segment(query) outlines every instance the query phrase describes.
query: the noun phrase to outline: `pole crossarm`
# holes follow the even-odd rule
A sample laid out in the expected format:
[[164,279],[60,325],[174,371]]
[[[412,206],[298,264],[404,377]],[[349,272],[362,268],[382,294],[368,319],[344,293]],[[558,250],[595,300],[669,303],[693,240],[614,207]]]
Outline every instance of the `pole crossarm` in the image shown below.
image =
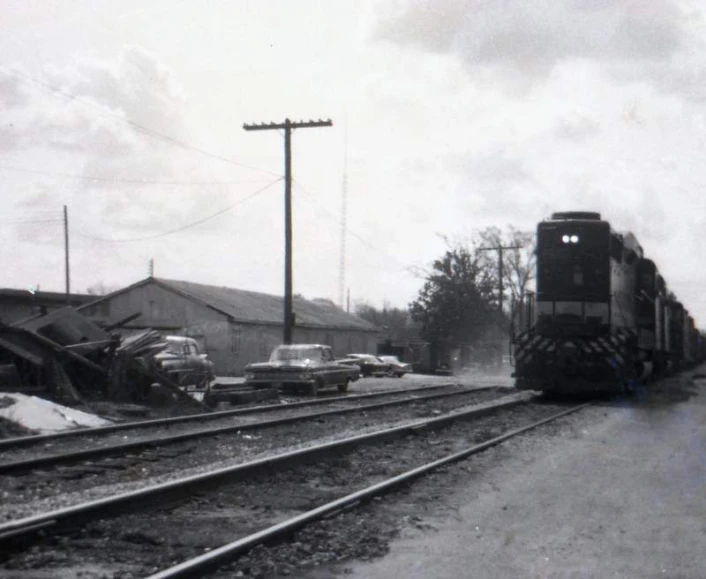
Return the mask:
[[285,178],[285,264],[284,319],[283,344],[291,344],[293,337],[293,328],[295,324],[293,309],[292,251],[292,212],[291,189],[292,176],[291,163],[291,135],[293,129],[306,128],[329,127],[333,125],[332,120],[318,120],[298,121],[294,122],[287,118],[283,123],[277,123],[243,124],[245,131],[284,130]]
[[513,249],[521,249],[525,246],[519,245],[505,246],[500,245],[492,247],[481,247],[477,250],[484,251],[498,251],[498,264],[499,286],[499,310],[502,314],[503,308],[504,285],[503,280],[504,275],[503,266],[503,251]]
[[330,119],[325,120],[293,121],[289,121],[288,119],[283,123],[271,123],[249,124],[244,124],[243,127],[245,131],[270,130],[278,130],[290,128],[292,129],[301,128],[328,127],[334,125]]

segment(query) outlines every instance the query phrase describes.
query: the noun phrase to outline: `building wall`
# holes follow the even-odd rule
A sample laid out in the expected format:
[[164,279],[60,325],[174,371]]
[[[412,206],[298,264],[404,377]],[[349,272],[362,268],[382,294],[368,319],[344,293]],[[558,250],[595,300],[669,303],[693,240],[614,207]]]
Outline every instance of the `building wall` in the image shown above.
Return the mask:
[[[283,329],[281,325],[269,324],[244,324],[232,321],[226,315],[152,284],[137,287],[81,311],[91,319],[104,323],[114,323],[140,311],[142,316],[127,325],[133,328],[152,328],[171,335],[183,335],[195,338],[213,362],[218,375],[229,376],[242,376],[244,367],[249,363],[266,361],[274,347],[282,343]],[[377,332],[356,330],[295,328],[293,335],[294,343],[318,343],[332,346],[335,357],[358,352],[375,353],[378,336]]]
[[[191,323],[178,333],[193,337],[200,341],[207,350],[209,357],[215,364],[217,374],[228,376],[241,376],[246,365],[250,363],[266,361],[274,348],[282,343],[283,328],[279,325],[261,324],[241,324],[224,319],[213,322]],[[354,330],[333,330],[302,328],[294,328],[293,339],[294,343],[315,343],[331,345],[335,356],[342,356],[354,352],[363,352],[374,353],[377,341],[377,333]]]

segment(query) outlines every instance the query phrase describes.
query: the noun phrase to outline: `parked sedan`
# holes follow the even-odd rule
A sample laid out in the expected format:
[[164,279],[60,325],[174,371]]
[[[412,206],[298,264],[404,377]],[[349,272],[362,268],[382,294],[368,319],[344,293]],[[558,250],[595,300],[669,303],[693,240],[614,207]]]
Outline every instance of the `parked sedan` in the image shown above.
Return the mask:
[[337,387],[340,392],[344,392],[348,390],[349,383],[358,379],[358,373],[348,365],[344,365],[335,360],[330,346],[317,344],[279,345],[272,353],[268,362],[248,364],[245,368],[246,384],[257,388],[275,388],[282,389],[293,388],[304,389],[309,393],[316,395],[319,389],[327,387]]
[[388,365],[390,369],[390,374],[394,375],[401,378],[404,374],[412,372],[413,368],[411,364],[405,363],[401,361],[395,356],[379,356],[379,359]]
[[390,369],[389,365],[385,363],[374,355],[368,354],[348,354],[345,359],[339,360],[339,363],[350,365],[356,365],[360,367],[360,372],[364,377],[371,376],[384,376],[390,373]]

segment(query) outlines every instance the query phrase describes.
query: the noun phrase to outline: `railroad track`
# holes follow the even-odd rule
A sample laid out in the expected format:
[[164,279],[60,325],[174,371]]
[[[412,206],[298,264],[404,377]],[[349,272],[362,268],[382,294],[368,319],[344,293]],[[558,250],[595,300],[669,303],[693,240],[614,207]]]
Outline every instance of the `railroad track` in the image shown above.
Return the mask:
[[[487,389],[456,389],[344,408],[327,409],[321,412],[301,414],[245,424],[234,424],[216,429],[199,430],[168,437],[153,438],[104,447],[94,447],[66,453],[23,458],[0,465],[0,495],[13,498],[0,508],[0,519],[24,515],[37,510],[58,496],[65,506],[82,499],[80,493],[89,492],[97,498],[111,492],[112,487],[119,485],[134,489],[159,481],[181,477],[184,473],[213,468],[213,464],[233,464],[303,445],[312,445],[316,440],[343,438],[348,434],[381,429],[384,424],[411,422],[418,417],[450,411],[457,407],[495,399],[504,395],[503,390]],[[345,423],[341,421],[340,415],[346,415]]]
[[[254,414],[262,414],[304,408],[355,402],[392,396],[415,396],[422,392],[439,391],[453,387],[460,387],[455,382],[422,387],[393,389],[372,393],[329,396],[283,404],[277,403],[176,417],[120,423],[98,427],[69,430],[55,433],[0,439],[0,452],[10,451],[36,445],[50,445],[67,439],[99,437],[118,432],[175,426],[196,422],[201,423]],[[477,389],[486,389],[490,387],[477,387]]]
[[[530,403],[534,397],[522,393],[415,423],[299,450],[80,505],[9,522],[0,526],[0,552],[8,553],[5,568],[22,569],[36,565],[37,556],[55,572],[67,576],[65,566],[96,565],[105,567],[106,557],[128,577],[141,577],[162,567],[171,567],[152,576],[156,578],[197,576],[233,560],[259,544],[268,543],[322,517],[326,517],[406,483],[442,465],[456,461],[583,407],[558,408]],[[40,533],[47,538],[21,556],[17,548]],[[224,545],[228,536],[238,539]],[[496,420],[503,415],[502,429]],[[526,425],[522,430],[514,427],[519,423]],[[189,561],[173,565],[184,558]]]
[[[32,456],[25,450],[12,453],[6,451],[0,455],[0,474],[6,475],[25,472],[38,468],[46,468],[105,457],[139,452],[145,449],[163,448],[174,444],[201,438],[208,438],[225,434],[248,432],[305,421],[315,420],[331,416],[356,413],[363,413],[386,408],[422,403],[446,398],[499,396],[503,394],[492,387],[468,389],[455,389],[423,394],[407,394],[402,398],[395,398],[386,401],[360,404],[360,399],[338,401],[338,408],[304,413],[291,413],[292,408],[288,406],[267,410],[268,414],[277,410],[288,415],[278,418],[241,422],[228,421],[225,425],[212,428],[199,428],[162,436],[148,436],[127,442],[122,442],[115,444],[101,444],[85,447],[86,441],[73,441],[78,449],[55,453],[56,441],[43,448],[50,448],[53,452],[39,452]],[[93,433],[86,432],[89,444]]]

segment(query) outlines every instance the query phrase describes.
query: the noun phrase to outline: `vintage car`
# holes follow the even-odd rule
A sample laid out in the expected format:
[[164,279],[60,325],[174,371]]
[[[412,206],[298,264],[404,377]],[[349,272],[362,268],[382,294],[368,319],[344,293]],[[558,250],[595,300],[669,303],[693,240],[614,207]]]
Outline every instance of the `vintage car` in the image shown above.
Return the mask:
[[246,384],[259,388],[273,388],[295,390],[302,390],[314,395],[322,388],[337,387],[340,392],[347,392],[349,384],[359,378],[359,369],[338,363],[334,358],[331,347],[317,344],[279,345],[272,353],[268,362],[250,364],[245,367]]
[[180,386],[187,388],[205,389],[214,376],[214,364],[207,359],[207,354],[200,352],[198,344],[193,338],[178,336],[167,336],[163,339],[167,346],[153,357],[158,368],[162,370],[169,378]]
[[390,374],[401,378],[404,374],[412,372],[413,369],[411,364],[405,363],[401,361],[395,356],[383,355],[378,358],[388,365]]
[[352,366],[358,366],[361,374],[365,377],[372,376],[384,376],[390,373],[390,369],[389,365],[385,363],[375,356],[370,354],[349,354],[343,359],[339,360],[340,363]]

